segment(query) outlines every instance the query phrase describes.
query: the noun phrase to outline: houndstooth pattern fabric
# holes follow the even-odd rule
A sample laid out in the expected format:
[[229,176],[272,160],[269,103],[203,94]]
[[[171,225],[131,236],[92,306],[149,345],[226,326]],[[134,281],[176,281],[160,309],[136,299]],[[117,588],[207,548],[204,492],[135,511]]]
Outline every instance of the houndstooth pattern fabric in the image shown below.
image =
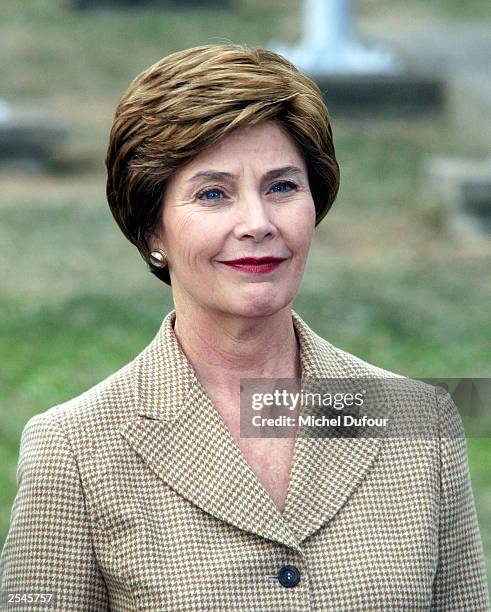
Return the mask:
[[[57,601],[52,606],[18,606],[14,609],[99,611],[104,610],[299,612],[309,611],[414,610],[480,611],[489,609],[484,562],[468,468],[462,425],[450,396],[436,397],[433,387],[421,384],[406,397],[408,407],[417,395],[429,412],[437,412],[441,435],[429,439],[297,438],[285,509],[280,513],[248,464],[183,353],[173,331],[175,310],[166,316],[154,340],[131,363],[80,396],[31,418],[23,430],[17,471],[18,491],[12,508],[10,528],[0,560],[1,588],[9,592],[56,593]],[[313,332],[296,312],[292,311],[293,324],[300,343],[302,379],[357,377],[398,377],[336,348]],[[301,582],[286,589],[275,576],[284,564],[297,566]]]

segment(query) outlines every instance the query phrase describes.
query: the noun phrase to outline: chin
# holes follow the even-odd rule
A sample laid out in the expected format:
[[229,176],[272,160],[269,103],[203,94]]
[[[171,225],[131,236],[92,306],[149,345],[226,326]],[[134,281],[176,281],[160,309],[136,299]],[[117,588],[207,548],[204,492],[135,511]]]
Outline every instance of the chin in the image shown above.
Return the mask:
[[294,295],[278,289],[271,288],[268,290],[255,290],[242,292],[242,295],[235,294],[231,300],[230,310],[238,316],[253,317],[270,316],[281,310],[287,306],[292,302]]

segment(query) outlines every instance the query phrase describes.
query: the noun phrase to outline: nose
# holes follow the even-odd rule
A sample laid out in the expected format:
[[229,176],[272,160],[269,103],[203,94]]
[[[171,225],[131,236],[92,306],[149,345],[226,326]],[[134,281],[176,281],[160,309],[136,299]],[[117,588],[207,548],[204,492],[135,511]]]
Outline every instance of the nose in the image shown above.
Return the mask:
[[238,209],[238,221],[236,227],[236,237],[240,239],[251,237],[258,242],[269,236],[275,236],[277,233],[277,229],[271,218],[271,212],[268,203],[263,201],[259,195],[249,195],[244,197],[244,199]]

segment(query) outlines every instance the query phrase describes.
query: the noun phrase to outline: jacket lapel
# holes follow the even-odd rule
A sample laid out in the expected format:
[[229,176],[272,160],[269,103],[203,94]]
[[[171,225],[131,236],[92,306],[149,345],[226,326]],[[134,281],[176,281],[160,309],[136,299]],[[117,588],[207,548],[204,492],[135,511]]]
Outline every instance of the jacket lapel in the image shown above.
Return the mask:
[[[175,491],[208,513],[241,529],[298,550],[302,541],[335,516],[361,481],[377,456],[382,441],[378,439],[326,438],[297,437],[285,509],[281,514],[248,464],[242,452],[212,403],[183,352],[173,332],[174,310],[166,316],[156,337],[135,361],[136,370],[135,389],[136,414],[121,427],[121,433],[133,449],[161,479],[168,483]],[[296,313],[292,312],[293,322],[300,344],[302,372],[302,380],[322,378],[345,378],[353,375],[347,363],[328,342],[316,335]]]
[[[282,517],[288,522],[299,544],[321,527],[333,519],[363,480],[379,453],[383,438],[346,438],[338,437],[328,438],[312,437],[304,434],[304,429],[300,429],[296,442],[294,457],[285,509]],[[374,376],[369,369],[355,370],[347,359],[342,356],[329,342],[319,336],[293,311],[292,316],[300,343],[302,359],[302,380],[337,379],[370,378]]]

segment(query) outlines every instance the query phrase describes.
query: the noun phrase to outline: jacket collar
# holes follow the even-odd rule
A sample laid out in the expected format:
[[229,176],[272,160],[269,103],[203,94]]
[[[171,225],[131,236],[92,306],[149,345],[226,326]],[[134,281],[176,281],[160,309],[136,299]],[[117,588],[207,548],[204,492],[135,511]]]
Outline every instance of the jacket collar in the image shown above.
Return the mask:
[[[173,330],[176,313],[173,309],[165,318],[155,338],[136,360],[135,393],[136,414],[122,425],[121,433],[132,448],[156,474],[179,494],[216,518],[243,530],[280,543],[300,551],[302,541],[334,518],[361,482],[375,460],[380,448],[382,439],[326,438],[297,437],[284,513],[280,513],[248,464],[243,454],[202,386],[179,344]],[[345,378],[356,375],[349,362],[328,342],[317,335],[296,312],[292,310],[292,320],[300,345],[302,380],[322,378]]]

